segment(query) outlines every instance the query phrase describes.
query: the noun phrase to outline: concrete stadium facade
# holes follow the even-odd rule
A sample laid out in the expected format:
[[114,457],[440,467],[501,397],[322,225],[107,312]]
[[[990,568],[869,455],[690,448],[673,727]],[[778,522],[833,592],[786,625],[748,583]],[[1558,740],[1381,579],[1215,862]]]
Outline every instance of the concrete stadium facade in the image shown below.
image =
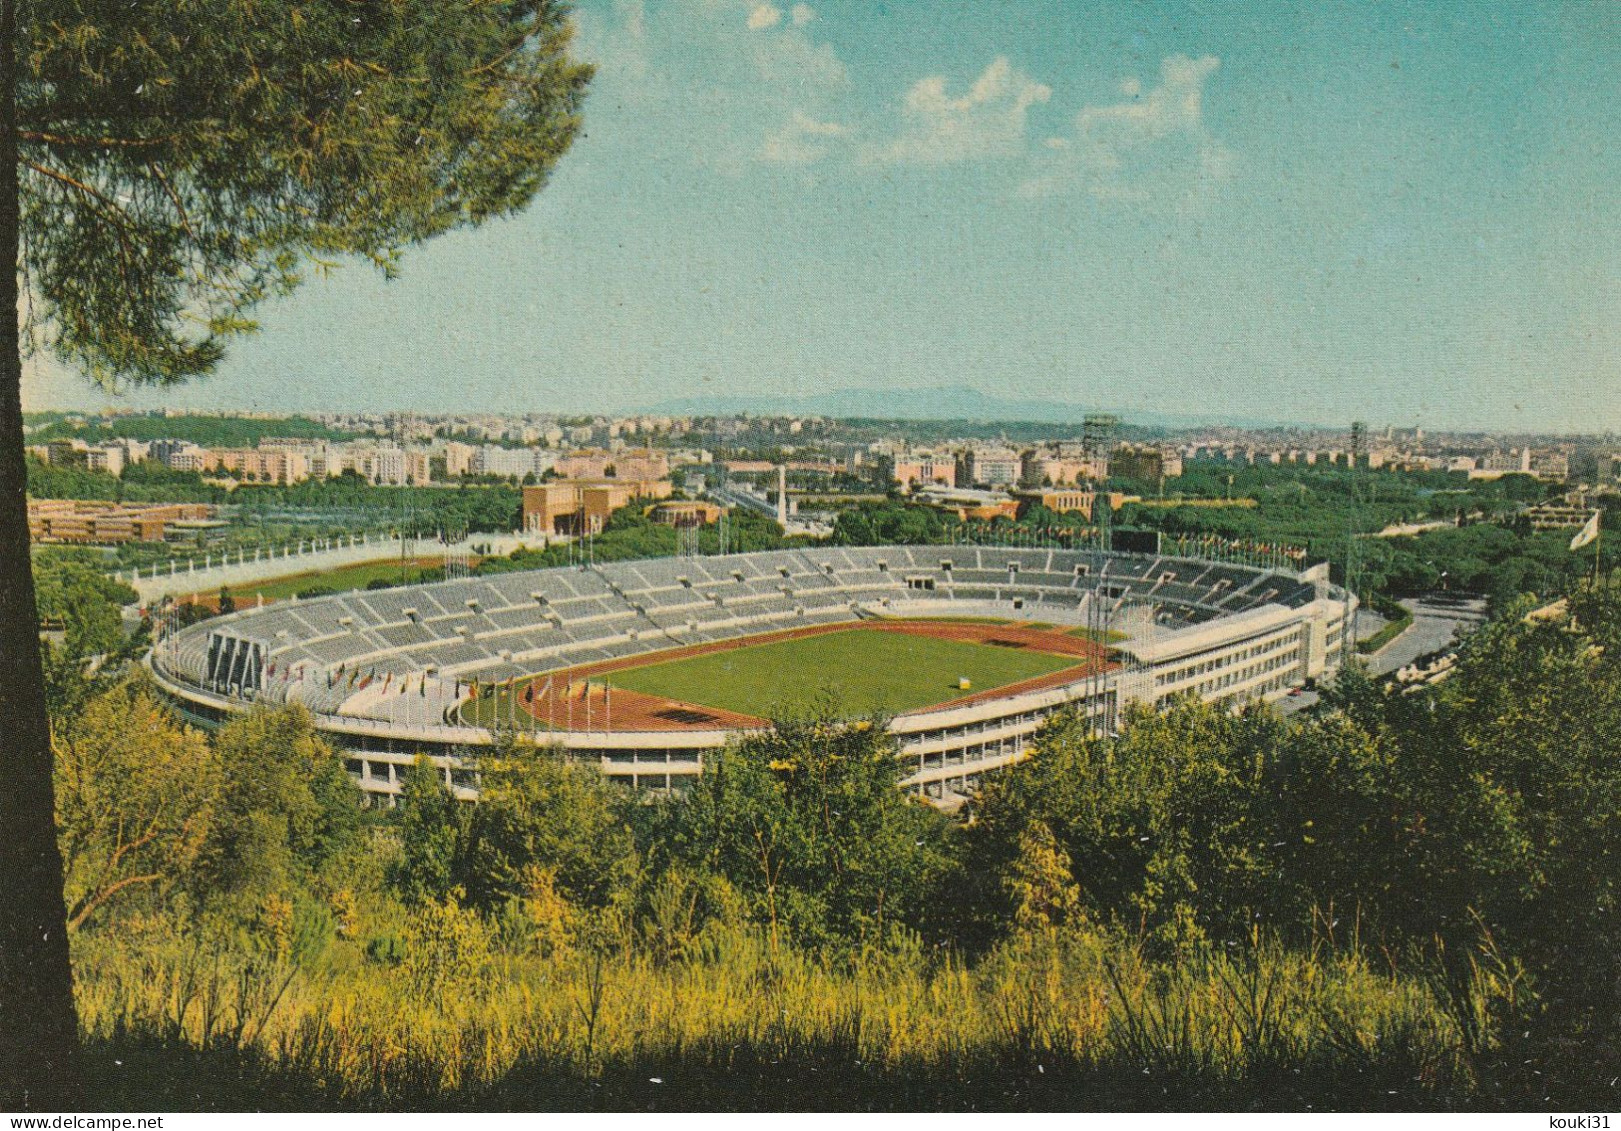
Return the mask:
[[[1276,698],[1336,670],[1354,600],[1328,581],[1326,564],[1300,572],[1156,555],[960,546],[812,547],[713,557],[642,560],[504,574],[279,603],[234,613],[161,635],[147,659],[153,676],[188,720],[209,728],[259,703],[302,703],[371,799],[388,805],[419,754],[432,758],[457,796],[476,798],[478,750],[495,740],[490,730],[461,721],[470,686],[566,672],[582,665],[815,625],[857,624],[874,618],[990,617],[1105,630],[1115,665],[1053,686],[896,715],[889,722],[905,769],[904,786],[946,803],[972,791],[980,777],[1024,758],[1034,731],[1054,712],[1072,705],[1110,729],[1128,702],[1155,704],[1185,692],[1231,705]],[[634,788],[681,789],[702,772],[705,754],[738,738],[740,728],[695,726],[629,731],[601,718],[543,736]]]

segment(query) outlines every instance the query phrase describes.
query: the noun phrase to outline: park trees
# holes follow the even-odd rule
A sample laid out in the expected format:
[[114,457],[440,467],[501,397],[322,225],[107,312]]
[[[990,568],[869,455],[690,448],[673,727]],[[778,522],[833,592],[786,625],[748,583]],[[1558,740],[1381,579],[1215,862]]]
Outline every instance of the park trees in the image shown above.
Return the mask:
[[480,802],[467,821],[465,844],[458,856],[458,880],[470,903],[487,911],[528,892],[540,878],[575,906],[601,910],[632,885],[636,870],[635,845],[623,810],[631,803],[592,766],[579,764],[552,750],[508,740],[479,761]]
[[464,816],[444,782],[442,773],[426,756],[418,756],[404,778],[398,803],[401,855],[391,871],[390,883],[405,903],[414,905],[448,897],[455,883],[455,868]]
[[403,0],[391,4],[309,5],[286,0],[185,3],[114,0],[0,0],[0,40],[8,54],[0,74],[0,232],[16,269],[0,272],[0,309],[19,310],[0,346],[0,710],[14,729],[0,822],[7,830],[0,863],[0,1028],[12,1036],[0,1068],[0,1106],[21,1107],[71,1099],[76,1043],[53,812],[51,753],[27,549],[20,388],[22,347],[54,357],[105,385],[176,382],[211,370],[230,336],[253,329],[252,308],[295,287],[308,266],[355,256],[393,274],[404,247],[526,206],[577,133],[589,69],[570,59],[567,9],[552,0]]
[[871,721],[839,722],[826,711],[808,719],[779,719],[772,730],[750,738],[706,760],[705,771],[683,805],[668,840],[680,866],[720,876],[745,897],[756,920],[768,926],[774,940],[784,932],[803,943],[882,942],[891,926],[920,927],[931,910],[929,897],[951,865],[947,823],[943,816],[897,788],[902,769],[889,733]]
[[1033,851],[1046,845],[1072,863],[1080,910],[1095,921],[1131,930],[1166,952],[1184,951],[1208,939],[1241,940],[1257,922],[1303,930],[1316,908],[1352,904],[1390,881],[1392,806],[1389,751],[1347,716],[1293,725],[1265,708],[1236,714],[1185,698],[1160,711],[1133,708],[1122,736],[1105,742],[1076,712],[1058,715],[1037,734],[1034,755],[1020,771],[987,781],[976,801],[970,855],[1005,876],[1001,889],[986,889],[981,916],[991,929],[1019,915]]
[[218,802],[218,817],[202,850],[196,881],[200,899],[235,901],[246,907],[336,878],[334,869],[360,835],[359,791],[345,771],[341,759],[318,734],[306,709],[295,707],[261,708],[233,719],[217,733],[214,745],[222,764],[229,769]]
[[69,928],[76,931],[98,914],[123,902],[162,895],[183,885],[209,834],[221,785],[220,764],[202,734],[176,723],[148,685],[133,679],[90,700],[70,724],[56,733],[56,798]]

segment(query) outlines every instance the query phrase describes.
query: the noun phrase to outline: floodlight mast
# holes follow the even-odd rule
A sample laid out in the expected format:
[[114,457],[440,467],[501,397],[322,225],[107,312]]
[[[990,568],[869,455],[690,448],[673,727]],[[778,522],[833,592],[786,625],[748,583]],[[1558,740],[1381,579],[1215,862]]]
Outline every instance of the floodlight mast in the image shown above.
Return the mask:
[[1360,497],[1360,467],[1365,439],[1366,427],[1363,421],[1352,421],[1350,433],[1349,470],[1350,505],[1347,520],[1347,545],[1343,583],[1345,591],[1343,605],[1340,665],[1343,669],[1353,656],[1355,631],[1352,620],[1360,576],[1360,566],[1357,541]]
[[1110,618],[1104,607],[1105,596],[1102,579],[1112,541],[1112,510],[1107,488],[1107,463],[1119,418],[1112,414],[1088,413],[1083,420],[1082,444],[1088,472],[1095,481],[1092,503],[1094,534],[1090,570],[1092,584],[1087,615],[1088,634],[1094,646],[1103,651],[1094,658],[1088,682],[1087,707],[1090,732],[1108,741],[1110,729],[1110,713],[1102,700],[1108,689],[1104,663]]

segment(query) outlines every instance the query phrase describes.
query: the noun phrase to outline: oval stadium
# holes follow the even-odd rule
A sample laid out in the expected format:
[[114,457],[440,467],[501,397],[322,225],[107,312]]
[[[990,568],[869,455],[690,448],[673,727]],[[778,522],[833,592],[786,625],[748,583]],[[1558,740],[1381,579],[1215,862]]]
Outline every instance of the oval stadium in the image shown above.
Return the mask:
[[476,797],[475,753],[507,729],[556,744],[634,789],[680,790],[702,771],[705,753],[784,714],[831,703],[850,716],[881,715],[897,739],[906,787],[947,805],[970,793],[981,776],[1022,759],[1032,734],[1050,713],[1071,704],[1111,729],[1128,701],[1152,704],[1184,692],[1232,705],[1277,697],[1335,670],[1354,599],[1328,581],[1326,563],[1299,572],[1150,554],[951,545],[792,549],[724,556],[664,558],[510,573],[281,602],[214,618],[159,637],[148,659],[153,675],[188,720],[210,728],[257,703],[303,703],[374,803],[391,804],[414,758],[431,756],[459,797]]

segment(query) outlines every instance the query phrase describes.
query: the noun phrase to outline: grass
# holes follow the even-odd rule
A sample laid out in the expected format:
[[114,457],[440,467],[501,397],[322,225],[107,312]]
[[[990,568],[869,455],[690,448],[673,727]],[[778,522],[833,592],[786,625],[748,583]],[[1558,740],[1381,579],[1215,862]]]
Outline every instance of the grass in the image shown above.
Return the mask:
[[970,679],[972,691],[981,691],[1077,666],[1076,657],[861,628],[769,643],[620,670],[602,677],[614,686],[704,706],[767,718],[830,689],[849,715],[916,710],[959,697],[958,677]]
[[1111,629],[1099,630],[1085,626],[1067,630],[1067,635],[1106,644],[1118,643],[1128,639],[1128,634],[1120,631]]
[[1400,608],[1400,615],[1391,620],[1376,633],[1357,644],[1357,651],[1364,654],[1372,654],[1383,648],[1409,627],[1413,621],[1413,614],[1404,608]]
[[[1007,625],[1015,622],[1003,617],[959,615],[955,616],[931,616],[927,618],[930,623],[992,625]],[[903,622],[917,619],[914,615],[888,616],[881,614],[873,614],[873,619],[881,621]]]
[[79,998],[93,1104],[112,1110],[1039,1110],[1424,1109],[1468,1103],[1457,1029],[1420,980],[1399,980],[1350,954],[1256,949],[1197,955],[1171,966],[1149,965],[1131,945],[1087,934],[1015,938],[978,962],[895,954],[835,963],[772,947],[761,930],[712,925],[684,940],[678,957],[633,937],[592,952],[567,946],[548,955],[506,946],[462,912],[436,926],[395,906],[387,927],[403,933],[405,965],[392,969],[366,957],[364,921],[357,936],[303,962],[219,960],[195,944],[168,940],[78,940]]
[[[229,587],[239,606],[250,603],[261,595],[267,600],[285,600],[303,591],[319,587],[335,593],[363,589],[374,580],[386,580],[394,584],[402,584],[402,568],[400,559],[395,558],[341,567],[325,571],[313,571],[275,579]],[[424,570],[443,566],[443,559],[438,557],[418,557],[410,560],[405,569],[405,583],[420,581]],[[217,591],[198,593],[199,598],[217,597]]]

